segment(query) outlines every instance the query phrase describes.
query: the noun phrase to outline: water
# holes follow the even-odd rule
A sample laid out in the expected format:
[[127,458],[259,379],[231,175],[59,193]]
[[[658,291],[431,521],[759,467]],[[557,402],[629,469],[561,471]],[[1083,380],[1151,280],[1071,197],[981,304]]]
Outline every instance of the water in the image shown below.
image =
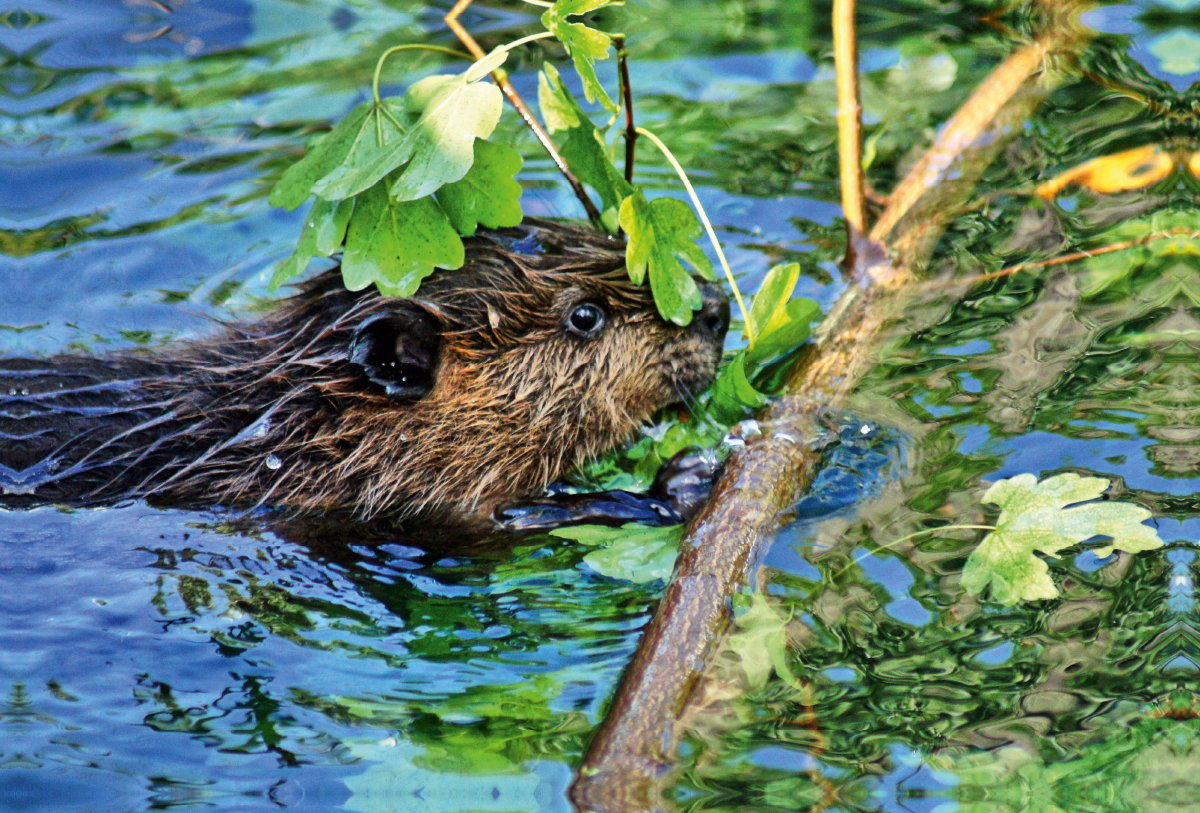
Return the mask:
[[[1200,806],[1191,777],[1198,713],[1195,598],[1197,376],[1193,314],[1200,305],[1194,242],[1182,237],[1067,265],[960,286],[925,284],[856,396],[829,469],[770,552],[758,578],[787,623],[790,668],[807,689],[774,678],[751,686],[737,657],[721,656],[707,686],[710,704],[692,709],[675,801],[688,810],[1026,810],[1187,810]],[[430,551],[358,530],[133,506],[0,513],[0,811],[118,811],[197,806],[220,810],[566,810],[565,788],[662,585],[609,580],[582,564],[587,547],[541,536],[481,549]],[[290,252],[304,215],[268,208],[265,193],[311,132],[363,100],[377,53],[403,41],[451,43],[437,7],[399,0],[178,0],[171,2],[33,0],[0,13],[0,352],[15,355],[146,346],[207,331],[211,319],[259,309],[274,265]],[[830,303],[843,288],[827,5],[798,2],[651,2],[633,2],[604,20],[629,32],[639,121],[662,135],[690,169],[747,291],[774,262],[801,263],[801,293]],[[1098,7],[1083,18],[1096,38],[982,183],[976,208],[958,219],[937,250],[930,275],[970,276],[1169,228],[1196,229],[1197,178],[1182,168],[1195,151],[1195,9],[1186,2]],[[978,496],[1000,477],[1069,471],[1113,479],[1119,497],[1153,509],[1166,550],[1101,560],[1085,552],[1049,563],[1062,599],[1004,608],[963,595],[957,575],[979,536],[961,532],[880,548],[930,523],[986,521]],[[986,17],[992,8],[913,2],[860,8],[871,185],[887,192],[954,109],[1033,23],[1023,13]],[[1033,186],[1089,159],[1159,143],[1180,166],[1150,187],[1103,195],[1072,187],[1045,203],[1030,196]],[[510,113],[499,134],[525,154],[526,213],[578,216],[577,203]],[[465,19],[486,48],[537,30],[537,7],[489,2]],[[442,69],[442,56],[389,62],[387,88]],[[664,163],[641,151],[639,169],[659,194],[681,194]],[[513,83],[532,101],[542,50],[530,50],[513,65]]]

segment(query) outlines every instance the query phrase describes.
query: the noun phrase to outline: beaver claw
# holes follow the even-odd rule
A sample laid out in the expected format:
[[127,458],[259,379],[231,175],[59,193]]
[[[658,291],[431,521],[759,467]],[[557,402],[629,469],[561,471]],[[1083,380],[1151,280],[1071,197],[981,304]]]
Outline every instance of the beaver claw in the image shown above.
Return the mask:
[[653,525],[673,525],[688,521],[699,509],[710,492],[719,466],[710,453],[690,447],[679,452],[662,465],[649,491],[643,495],[620,490],[583,494],[552,494],[549,498],[534,502],[500,506],[494,514],[495,521],[506,531],[545,530],[569,525],[588,524],[622,525],[633,521]]

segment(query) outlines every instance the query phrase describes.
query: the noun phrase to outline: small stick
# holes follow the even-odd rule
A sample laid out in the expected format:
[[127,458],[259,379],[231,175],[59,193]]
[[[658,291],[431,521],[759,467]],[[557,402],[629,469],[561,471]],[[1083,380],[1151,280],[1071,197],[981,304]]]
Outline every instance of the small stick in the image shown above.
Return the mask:
[[1184,228],[1177,228],[1166,231],[1156,232],[1137,239],[1110,244],[1093,249],[1085,250],[1040,261],[1033,261],[1012,266],[966,279],[954,280],[955,284],[980,282],[1007,277],[1022,271],[1046,268],[1091,258],[1097,256],[1138,247],[1157,240],[1183,236],[1194,239],[1200,239],[1200,232]]
[[633,101],[628,65],[628,52],[625,46],[625,35],[615,35],[612,39],[616,48],[619,70],[620,89],[623,95],[626,122],[625,143],[625,159],[624,174],[626,182],[632,184],[633,180],[635,157],[635,145],[638,135],[634,120]]
[[832,19],[838,105],[837,112],[839,167],[844,217],[849,231],[847,265],[853,265],[852,247],[867,230],[867,219],[862,162],[862,111],[859,86],[854,0],[834,0]]
[[[582,204],[588,217],[597,228],[602,228],[601,215],[579,180],[571,171],[551,139],[502,70],[497,70],[490,75],[547,152]],[[444,18],[445,23],[468,50],[477,60],[487,55],[457,19],[474,0],[459,0]]]

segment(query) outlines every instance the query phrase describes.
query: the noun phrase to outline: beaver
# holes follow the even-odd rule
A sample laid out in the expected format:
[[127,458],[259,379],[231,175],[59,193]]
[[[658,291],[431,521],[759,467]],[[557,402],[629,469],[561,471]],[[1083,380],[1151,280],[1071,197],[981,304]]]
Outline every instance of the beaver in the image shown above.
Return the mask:
[[622,242],[583,228],[531,218],[515,229],[484,230],[466,241],[466,263],[461,270],[435,272],[412,298],[388,298],[375,291],[348,292],[336,269],[317,275],[257,322],[224,324],[220,334],[154,353],[0,359],[0,504],[14,508],[50,503],[90,506],[134,499],[183,506],[272,506],[307,515],[346,510],[361,520],[423,516],[486,523],[500,504],[535,497],[564,474],[623,442],[656,411],[706,387],[714,377],[729,322],[729,302],[716,285],[702,284],[703,306],[686,328],[660,318],[648,287],[628,280]]

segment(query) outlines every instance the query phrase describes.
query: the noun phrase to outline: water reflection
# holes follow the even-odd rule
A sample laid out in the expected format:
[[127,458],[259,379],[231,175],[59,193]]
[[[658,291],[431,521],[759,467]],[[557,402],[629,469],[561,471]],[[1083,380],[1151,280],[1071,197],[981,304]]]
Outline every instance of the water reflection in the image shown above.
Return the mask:
[[[1083,17],[1098,38],[1039,112],[989,174],[978,198],[942,243],[932,273],[851,409],[860,418],[767,563],[763,577],[804,689],[777,677],[751,682],[737,658],[721,657],[690,716],[692,737],[678,798],[688,808],[1019,810],[1026,801],[1159,811],[1191,805],[1197,707],[1196,525],[1198,294],[1195,241],[1194,24],[1172,5],[1106,6]],[[608,581],[579,566],[584,551],[560,540],[524,539],[517,549],[436,551],[411,539],[329,534],[128,505],[107,511],[0,513],[0,809],[132,810],[189,805],[251,809],[437,810],[563,809],[565,786],[644,622],[657,587]],[[147,341],[203,329],[205,316],[254,305],[275,262],[288,255],[304,215],[268,209],[264,191],[306,138],[361,100],[377,53],[396,42],[447,41],[438,9],[405,0],[172,0],[123,3],[35,0],[0,12],[0,341],[11,355]],[[748,290],[772,262],[800,262],[805,294],[829,302],[840,290],[833,91],[823,5],[767,1],[645,3],[626,7],[640,117],[666,135],[691,168]],[[1154,509],[1166,551],[1100,560],[1087,553],[1050,563],[1061,599],[1003,610],[962,594],[958,573],[979,535],[965,532],[892,544],[919,527],[989,519],[978,501],[984,483],[1014,473],[1073,470],[1111,478],[1114,496]],[[887,191],[1001,54],[1028,33],[1028,21],[971,4],[865,4],[862,34],[871,183]],[[499,131],[525,153],[528,212],[571,216],[575,204],[516,122],[506,119]],[[468,22],[488,47],[537,28],[529,6],[486,2]],[[1081,179],[1044,186],[1087,162],[1149,148],[1150,171],[1133,162],[1115,186]],[[1001,269],[1142,239],[1127,249],[984,279]],[[431,55],[400,63],[384,82],[398,87],[441,66]],[[513,82],[534,99],[534,51],[514,58]],[[663,165],[646,155],[643,172],[659,192],[677,191]]]
[[[931,278],[920,285],[855,404],[864,416],[904,430],[910,467],[844,515],[793,528],[768,560],[767,589],[791,616],[791,668],[811,682],[803,692],[778,680],[754,691],[718,667],[701,697],[727,700],[694,704],[693,757],[677,798],[696,808],[1011,811],[1041,809],[1183,810],[1200,803],[1200,790],[1187,769],[1200,742],[1195,722],[1200,701],[1200,627],[1195,604],[1196,479],[1200,474],[1196,359],[1200,334],[1196,152],[1192,66],[1173,49],[1192,32],[1169,7],[1109,7],[1083,16],[1102,35],[1084,57],[1078,73],[1037,112],[940,245]],[[978,500],[988,482],[1026,472],[1042,477],[1067,470],[1111,480],[1109,496],[1152,508],[1166,549],[1099,560],[1088,552],[1049,562],[1061,598],[1010,607],[967,595],[959,584],[963,563],[983,534],[966,530],[904,539],[914,531],[946,524],[988,524],[996,518]]]

